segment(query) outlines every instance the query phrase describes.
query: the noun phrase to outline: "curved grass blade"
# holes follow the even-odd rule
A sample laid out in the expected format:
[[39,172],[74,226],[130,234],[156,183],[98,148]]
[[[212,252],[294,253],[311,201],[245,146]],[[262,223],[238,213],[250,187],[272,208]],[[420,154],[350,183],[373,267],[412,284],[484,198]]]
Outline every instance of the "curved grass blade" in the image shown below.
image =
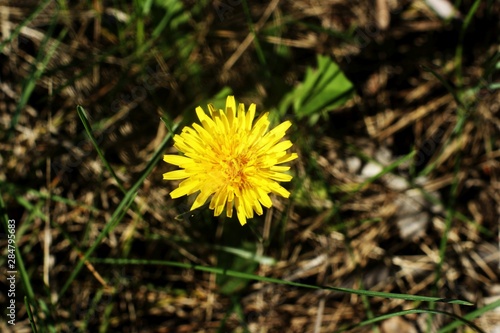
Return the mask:
[[[497,308],[500,307],[500,300],[491,303],[481,308],[467,314],[462,317],[466,319],[470,320],[474,319],[488,312]],[[457,320],[440,329],[437,333],[446,333],[451,331],[462,325],[462,322]]]
[[113,169],[106,159],[103,152],[100,148],[93,134],[92,128],[88,120],[88,118],[84,109],[82,106],[78,105],[77,108],[77,112],[84,126],[85,130],[106,168],[111,174],[115,180],[118,186],[123,193],[128,192],[124,189],[120,180],[117,176]]
[[97,247],[105,236],[116,227],[123,217],[126,211],[133,201],[137,192],[138,191],[130,189],[127,194],[121,202],[111,217],[110,221],[106,224],[104,228],[90,247],[80,259],[70,276],[60,291],[58,297],[58,301],[60,300],[78,274],[90,255],[92,254]]
[[464,45],[465,33],[469,26],[471,22],[474,15],[479,7],[481,0],[476,0],[470,9],[465,18],[462,25],[459,37],[459,42],[456,49],[455,56],[455,66],[457,79],[459,80],[460,88],[462,88],[463,75],[462,71],[463,61],[463,53]]
[[24,81],[21,95],[16,107],[16,109],[12,118],[8,134],[8,138],[12,138],[14,131],[19,119],[21,111],[28,103],[28,101],[34,90],[37,82],[43,75],[49,63],[63,39],[69,30],[66,28],[62,29],[55,41],[50,45],[49,41],[52,34],[56,27],[56,14],[41,44],[39,52],[35,61],[31,66],[32,70],[29,75]]
[[91,258],[90,261],[96,263],[119,265],[155,265],[176,267],[196,270],[225,275],[240,278],[259,281],[287,285],[311,289],[335,291],[335,292],[346,293],[393,299],[401,299],[410,301],[431,302],[436,302],[472,306],[473,304],[467,301],[455,299],[404,294],[362,290],[327,286],[321,286],[313,285],[275,278],[261,276],[248,273],[244,273],[215,267],[210,267],[177,262],[158,260],[127,259],[115,258],[108,258],[104,259],[96,258]]
[[411,309],[409,310],[400,311],[384,315],[374,318],[366,320],[360,323],[341,330],[338,332],[342,332],[356,328],[362,327],[394,317],[398,316],[402,316],[410,314],[424,314],[428,313],[435,314],[441,314],[450,317],[454,318],[458,321],[468,326],[477,332],[482,333],[487,333],[470,321],[453,313],[448,312],[444,311],[427,309]]
[[[167,134],[147,165],[139,178],[127,192],[124,198],[123,198],[113,214],[110,220],[87,251],[83,255],[66,282],[63,286],[58,295],[58,300],[60,300],[67,290],[82,268],[84,264],[97,247],[104,237],[118,225],[128,208],[132,203],[139,188],[152,171],[161,158],[163,153],[173,134],[173,132]],[[176,124],[172,130],[176,130],[178,124]]]
[[[16,267],[20,274],[24,289],[28,298],[31,303],[35,304],[35,298],[34,293],[29,277],[29,275],[25,267],[24,262],[21,255],[21,252],[16,243],[14,243],[15,249]],[[8,223],[9,217],[8,219],[6,208],[3,199],[2,193],[0,191],[0,210],[2,213],[0,217],[3,221],[3,225],[6,233],[8,230]]]
[[24,296],[24,301],[30,324],[32,329],[34,333],[38,333],[35,322],[34,321],[33,315],[31,311],[31,307],[29,302],[27,296]]
[[13,39],[18,36],[23,27],[27,25],[39,15],[52,1],[53,0],[46,0],[37,6],[35,11],[30,14],[27,18],[20,23],[4,41],[0,42],[0,53],[2,53],[3,49],[8,43],[12,42]]
[[99,210],[94,207],[78,201],[67,198],[57,195],[45,192],[29,187],[7,182],[0,181],[0,190],[4,189],[14,197],[21,196],[28,194],[37,198],[45,200],[50,198],[50,200],[62,203],[72,207],[80,207],[93,212],[98,212]]

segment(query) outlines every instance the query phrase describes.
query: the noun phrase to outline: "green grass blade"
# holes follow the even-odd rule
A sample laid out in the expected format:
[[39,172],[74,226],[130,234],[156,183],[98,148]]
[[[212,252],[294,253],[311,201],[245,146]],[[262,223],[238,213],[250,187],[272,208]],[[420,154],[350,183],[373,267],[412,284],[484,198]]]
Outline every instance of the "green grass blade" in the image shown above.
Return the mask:
[[53,0],[46,0],[37,6],[36,5],[36,10],[34,11],[25,19],[18,25],[16,27],[12,32],[10,36],[7,37],[4,41],[0,42],[0,53],[2,53],[4,48],[7,44],[12,42],[12,40],[18,36],[23,27],[27,25],[37,17],[52,1]]
[[173,133],[174,132],[172,128],[172,121],[166,116],[162,117],[160,117],[161,121],[163,122],[169,133]]
[[136,195],[136,191],[129,190],[111,217],[110,221],[106,224],[104,228],[98,236],[94,242],[79,261],[73,270],[68,279],[61,289],[58,295],[58,300],[60,300],[67,290],[80,271],[84,264],[100,243],[108,234],[110,232],[116,227],[121,220],[129,206],[131,205]]
[[464,317],[461,317],[453,313],[448,312],[444,311],[427,309],[412,309],[408,310],[400,311],[384,315],[374,318],[366,320],[360,323],[341,330],[338,332],[342,332],[376,323],[393,317],[409,315],[410,314],[439,314],[454,318],[461,324],[465,324],[477,332],[481,333],[485,333],[482,329]]
[[456,89],[453,88],[448,81],[447,81],[438,73],[433,69],[425,65],[421,65],[422,69],[430,73],[436,78],[440,81],[440,82],[447,90],[453,97],[458,105],[464,107],[465,107],[461,99],[457,93]]
[[[65,28],[60,32],[58,37],[49,48],[47,52],[40,51],[35,62],[32,65],[32,71],[29,77],[24,80],[22,93],[14,114],[12,118],[8,136],[8,138],[12,138],[12,135],[19,119],[20,114],[22,110],[26,105],[30,97],[36,86],[36,82],[40,79],[48,64],[68,30]],[[56,26],[56,20],[57,16],[55,16],[47,34],[39,47],[42,49],[47,45],[51,35]]]
[[[85,262],[94,251],[103,238],[118,225],[118,224],[135,197],[137,191],[144,181],[149,175],[158,162],[159,162],[166,147],[173,134],[173,132],[167,134],[143,172],[142,172],[140,177],[129,190],[116,209],[111,218],[89,249],[84,254],[83,258],[81,258],[68,279],[58,294],[58,300],[60,300],[78,274]],[[176,131],[177,124],[174,128]]]
[[82,332],[87,332],[88,330],[89,323],[91,319],[95,314],[97,306],[101,300],[104,294],[104,290],[100,289],[95,294],[90,303],[90,306],[85,315],[81,325],[80,330]]
[[106,306],[104,310],[103,317],[103,319],[100,325],[99,329],[99,333],[104,333],[109,332],[109,328],[112,317],[112,313],[113,309],[116,305],[117,304],[113,302],[109,302]]
[[45,314],[46,318],[44,323],[45,325],[43,328],[43,332],[57,333],[54,322],[55,321],[51,320],[52,316],[54,313],[54,309],[51,305],[51,308],[45,303],[43,299],[39,299],[38,303],[41,310],[41,312]]
[[[18,246],[16,241],[14,244],[15,248],[16,268],[19,272],[26,294],[31,304],[36,304],[35,296],[28,273],[24,265],[24,262],[22,258],[21,252]],[[7,212],[3,199],[2,193],[0,191],[0,211],[2,211],[1,218],[3,222],[4,227],[6,234],[8,231],[8,221],[9,219],[6,212]],[[16,221],[16,229],[19,225],[20,221]]]
[[92,128],[88,120],[88,118],[84,109],[82,106],[78,105],[77,108],[77,112],[84,126],[85,130],[98,154],[106,168],[110,172],[112,176],[115,180],[118,186],[123,193],[128,192],[124,188],[120,180],[109,163],[106,159],[103,152],[100,148],[93,134]]
[[78,207],[86,209],[90,211],[96,212],[100,211],[96,208],[88,205],[84,203],[57,195],[45,192],[39,191],[39,190],[27,187],[23,187],[19,185],[11,183],[0,181],[0,190],[4,189],[7,192],[16,197],[25,194],[36,197],[38,199],[51,199],[49,200],[62,203],[71,207]]
[[375,175],[370,177],[361,183],[355,188],[354,188],[352,192],[347,193],[345,196],[340,199],[340,204],[345,202],[360,191],[366,186],[372,183],[387,174],[390,173],[397,168],[402,164],[411,159],[415,156],[416,152],[417,151],[413,151],[408,154],[398,159],[389,165],[383,168],[379,173]]
[[[23,235],[26,228],[28,224],[29,220],[35,217],[39,218],[45,222],[50,221],[46,214],[43,213],[39,208],[39,207],[32,204],[20,196],[16,196],[16,201],[30,213],[28,217],[23,224],[17,231],[18,234]],[[82,252],[78,247],[76,242],[59,223],[57,223],[50,219],[51,227],[58,230],[74,249],[78,252]],[[86,208],[90,210],[90,208]]]
[[273,258],[261,255],[259,255],[254,252],[248,251],[242,248],[239,248],[227,246],[223,246],[215,244],[213,248],[224,252],[232,254],[241,258],[246,259],[252,260],[260,264],[265,265],[271,265],[271,266],[276,264],[276,260]]
[[[500,300],[491,303],[483,307],[465,315],[462,317],[468,320],[472,320],[482,315],[499,307],[500,307]],[[451,331],[462,325],[462,321],[457,320],[440,329],[437,333],[446,333]]]
[[127,259],[113,258],[91,258],[90,262],[117,265],[152,265],[178,267],[178,268],[191,269],[240,278],[258,281],[273,283],[318,290],[327,290],[336,292],[370,296],[371,297],[376,297],[394,299],[401,299],[409,301],[430,302],[437,302],[472,306],[473,304],[467,301],[456,299],[403,294],[351,289],[352,288],[345,288],[326,286],[321,286],[313,285],[275,278],[267,277],[220,268],[169,261],[157,260]]
[[473,17],[477,10],[482,0],[476,0],[467,14],[465,18],[460,32],[459,41],[456,49],[455,56],[455,62],[456,76],[459,83],[459,87],[462,88],[463,75],[462,72],[463,51],[464,43],[465,33],[471,22]]
[[26,295],[24,298],[24,301],[30,324],[32,329],[34,333],[38,333],[38,332],[34,319],[33,315],[31,311],[31,307],[27,297]]
[[250,33],[254,36],[252,43],[253,42],[257,56],[261,65],[263,70],[266,77],[270,77],[270,73],[264,53],[259,41],[256,29],[252,21],[250,10],[247,1],[243,0],[242,3],[243,8],[249,29]]

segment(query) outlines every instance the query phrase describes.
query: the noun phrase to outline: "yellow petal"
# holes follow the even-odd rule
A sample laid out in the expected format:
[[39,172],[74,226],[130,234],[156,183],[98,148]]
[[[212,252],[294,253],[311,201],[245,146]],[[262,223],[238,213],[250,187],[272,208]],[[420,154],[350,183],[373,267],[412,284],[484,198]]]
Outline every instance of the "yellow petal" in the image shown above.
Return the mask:
[[251,218],[253,217],[253,213],[252,204],[253,201],[251,197],[248,192],[249,191],[245,191],[244,197],[242,199],[243,204],[245,213],[245,215],[247,218]]
[[209,208],[215,211],[214,214],[216,216],[220,215],[225,205],[225,202],[227,198],[227,190],[226,192],[224,188],[220,190],[216,191],[214,195],[211,200]]
[[276,172],[269,172],[268,174],[268,178],[278,181],[283,182],[290,182],[293,177],[290,175],[282,173]]
[[252,126],[253,121],[255,116],[256,110],[256,106],[253,102],[249,107],[249,108],[246,115],[246,122],[247,130],[250,131]]
[[275,164],[280,164],[288,162],[293,160],[299,157],[298,156],[296,153],[290,153],[292,154],[287,154],[280,158],[279,158],[277,163]]
[[239,221],[242,226],[245,224],[246,224],[246,220],[245,209],[243,204],[239,198],[236,198],[235,203],[237,214],[237,216]]
[[190,210],[194,210],[204,205],[207,200],[211,194],[212,193],[208,192],[201,191],[196,198]]
[[228,218],[232,218],[232,217],[234,202],[233,200],[229,201],[228,199],[226,209],[226,215]]
[[210,132],[208,131],[203,127],[195,123],[194,125],[193,123],[193,128],[196,130],[200,137],[204,142],[211,143],[212,140],[213,142],[213,138]]
[[210,118],[206,115],[206,114],[204,110],[203,110],[200,106],[196,107],[195,111],[197,115],[199,120],[203,123],[203,121],[204,121]]
[[238,106],[238,118],[237,116],[238,122],[238,126],[237,124],[239,130],[244,131],[246,128],[246,118],[244,104],[240,103]]
[[[197,107],[196,109],[196,113],[202,125],[206,130],[210,132],[210,128],[211,129],[215,127],[215,123],[213,121],[205,112],[201,107]],[[209,108],[210,110],[210,105]]]
[[236,102],[234,96],[228,96],[226,100],[226,106],[225,111],[229,125],[232,127],[236,112]]
[[288,140],[284,141],[283,141],[277,144],[266,152],[269,154],[271,154],[276,152],[280,152],[284,151],[288,149],[293,145],[291,141]]
[[215,216],[219,216],[222,212],[224,209],[226,205],[227,197],[228,194],[226,190],[225,190],[218,192],[217,198],[215,204],[214,210],[214,214]]
[[190,158],[178,155],[164,155],[164,156],[163,160],[168,163],[179,166],[190,164],[194,163],[194,161]]
[[269,208],[272,206],[272,202],[269,196],[262,188],[258,187],[257,189],[259,197],[258,198],[259,202],[266,207]]
[[179,187],[170,193],[170,195],[173,199],[178,198],[185,195],[189,195],[199,190],[199,181],[195,180],[191,178],[187,178],[179,184]]
[[289,121],[285,121],[274,128],[267,134],[270,136],[276,136],[281,138],[286,134],[286,130],[293,124]]
[[184,179],[190,176],[191,175],[184,170],[176,170],[174,171],[168,172],[163,174],[163,179],[166,180],[175,180]]
[[282,172],[290,170],[290,167],[288,166],[280,166],[274,165],[270,167],[270,169],[271,171]]
[[[261,142],[263,143],[258,142],[263,138],[263,136],[269,125],[268,114],[269,113],[264,113],[266,114],[261,115],[257,120],[251,131],[247,141],[249,146],[253,146],[255,143],[256,147],[260,147],[266,144],[266,142]],[[255,148],[258,149],[260,148]]]
[[263,210],[261,205],[260,205],[259,201],[255,200],[257,201],[254,201],[253,206],[254,211],[259,215],[262,215],[263,214]]
[[273,183],[271,186],[271,191],[284,197],[284,198],[288,198],[290,194],[286,189],[276,183]]

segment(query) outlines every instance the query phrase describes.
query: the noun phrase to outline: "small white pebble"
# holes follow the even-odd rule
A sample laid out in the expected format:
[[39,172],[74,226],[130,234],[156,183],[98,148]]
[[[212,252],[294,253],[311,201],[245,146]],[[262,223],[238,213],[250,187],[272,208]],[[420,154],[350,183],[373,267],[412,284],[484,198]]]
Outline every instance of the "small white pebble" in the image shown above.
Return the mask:
[[376,164],[372,162],[368,162],[363,168],[361,172],[361,176],[364,178],[369,178],[374,176],[380,173],[383,169],[384,168],[380,165]]
[[459,13],[449,1],[445,0],[426,0],[427,5],[439,16],[444,19],[448,19],[453,17],[457,18],[461,16],[460,15]]
[[347,168],[350,173],[352,174],[356,174],[359,170],[361,166],[361,161],[358,157],[354,156],[346,159]]

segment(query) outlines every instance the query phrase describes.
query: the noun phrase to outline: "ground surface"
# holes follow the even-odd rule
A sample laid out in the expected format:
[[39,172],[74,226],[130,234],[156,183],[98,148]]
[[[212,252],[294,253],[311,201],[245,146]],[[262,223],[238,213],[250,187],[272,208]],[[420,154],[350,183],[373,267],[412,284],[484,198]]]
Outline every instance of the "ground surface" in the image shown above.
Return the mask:
[[[26,270],[18,267],[16,332],[32,332],[22,297],[29,296],[39,332],[336,332],[436,332],[454,321],[448,315],[406,314],[361,327],[350,327],[370,318],[403,310],[432,308],[462,316],[472,313],[470,319],[486,332],[498,331],[499,310],[484,308],[488,304],[499,306],[500,126],[499,1],[460,1],[454,18],[442,19],[423,1],[302,1],[161,1],[128,3],[117,1],[67,2],[0,2],[0,166],[0,190],[8,219],[16,220],[17,246]],[[289,135],[300,158],[292,165],[291,199],[273,198],[274,207],[242,228],[235,220],[214,218],[208,208],[189,213],[190,199],[172,200],[168,195],[177,183],[163,181],[161,174],[173,168],[159,160],[144,180],[140,180],[156,152],[175,153],[171,141],[161,145],[169,133],[160,116],[170,124],[194,122],[194,107],[214,101],[220,107],[229,92],[245,104],[257,103],[257,112],[271,111],[274,121],[289,119],[294,123]],[[318,69],[317,56],[322,54],[337,63],[354,87],[354,94],[339,106],[304,115],[291,107],[279,109],[288,93],[303,82],[307,68]],[[233,278],[204,271],[173,266],[167,262],[215,267],[308,284],[466,300],[475,306],[388,299]],[[75,106],[83,105],[96,140],[115,176],[108,169],[93,146]],[[118,258],[150,261],[124,265]],[[12,332],[12,326],[0,321],[0,332]],[[128,208],[122,205],[133,191],[136,195]],[[7,250],[2,250],[2,268],[7,266]],[[7,293],[0,294],[0,305],[9,302]],[[462,326],[447,331],[471,332]],[[86,261],[79,261],[90,248]]]

